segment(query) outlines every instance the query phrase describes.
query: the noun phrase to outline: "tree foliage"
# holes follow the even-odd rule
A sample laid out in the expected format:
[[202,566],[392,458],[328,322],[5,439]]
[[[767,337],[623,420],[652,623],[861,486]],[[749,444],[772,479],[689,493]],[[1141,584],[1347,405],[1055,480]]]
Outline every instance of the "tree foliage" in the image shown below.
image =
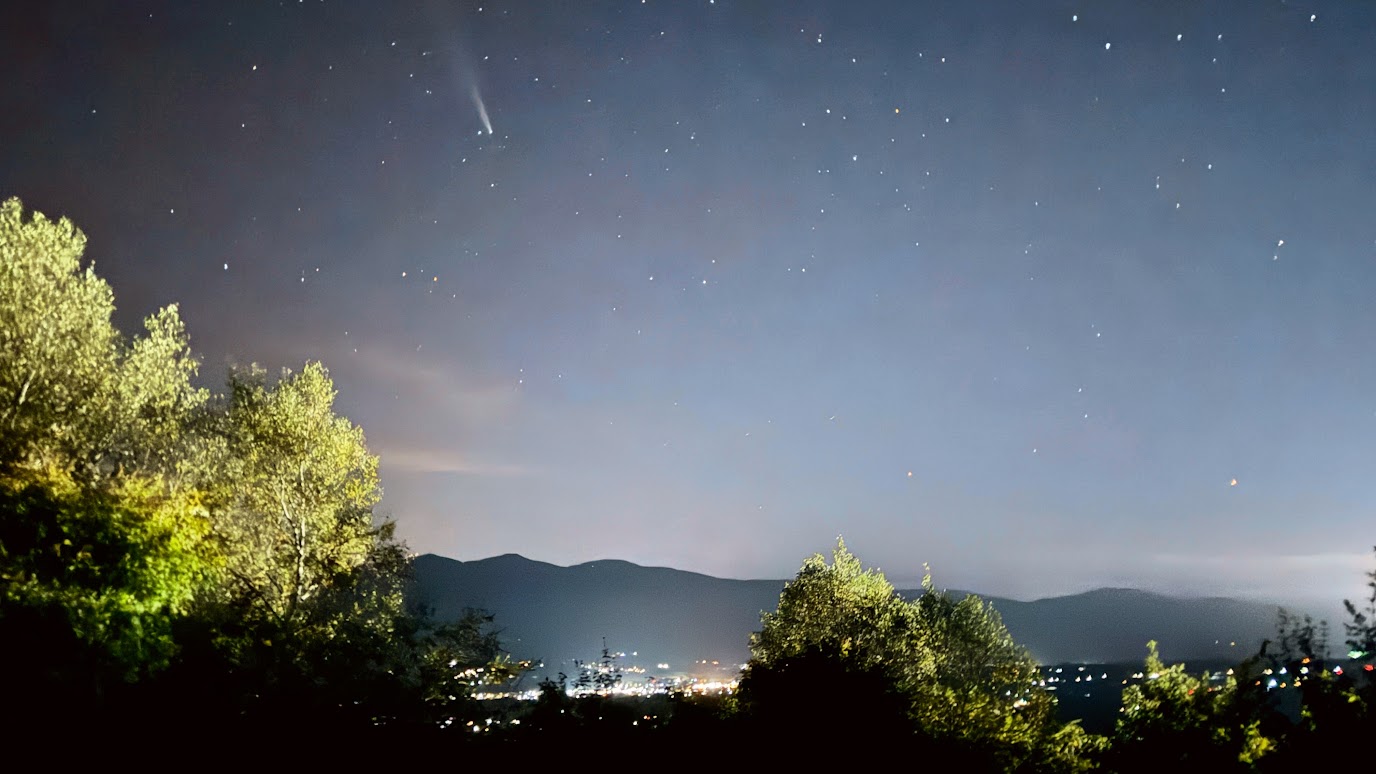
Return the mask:
[[[818,725],[864,735],[883,744],[939,749],[978,768],[1040,768],[1072,771],[1088,765],[1088,755],[1100,743],[1075,726],[1062,726],[1053,718],[1054,700],[1037,686],[1035,663],[1010,637],[996,610],[973,595],[957,599],[924,580],[923,593],[913,601],[904,600],[879,571],[865,569],[840,540],[829,564],[821,554],[810,557],[782,592],[777,610],[762,615],[762,629],[751,638],[752,658],[741,686],[741,707],[772,731],[787,733]],[[846,704],[818,694],[820,690],[857,699]]]
[[109,287],[80,261],[86,237],[65,218],[54,223],[38,213],[27,218],[18,199],[0,203],[0,583],[0,638],[7,653],[28,664],[22,682],[44,695],[44,681],[103,693],[113,682],[132,680],[165,666],[175,651],[171,633],[173,620],[190,613],[196,596],[213,575],[215,555],[204,543],[210,518],[199,491],[184,485],[176,473],[184,429],[206,397],[190,383],[196,371],[175,306],[165,308],[146,320],[146,335],[127,341],[112,325],[113,300]]
[[88,463],[101,414],[111,412],[120,340],[110,321],[114,301],[108,285],[89,268],[82,272],[79,263],[87,239],[67,218],[53,223],[38,213],[26,219],[20,201],[12,198],[0,205],[0,348],[0,451],[0,459],[7,468],[29,465]]
[[1360,607],[1350,600],[1344,600],[1344,605],[1350,620],[1344,624],[1347,637],[1346,645],[1354,652],[1361,654],[1370,661],[1376,658],[1376,568],[1367,573],[1369,594]]
[[4,583],[0,627],[11,664],[23,664],[26,682],[65,684],[77,681],[133,680],[166,666],[175,651],[171,631],[175,620],[191,611],[196,592],[213,572],[213,562],[202,541],[209,527],[205,512],[188,492],[168,494],[149,479],[128,477],[107,488],[80,487],[63,472],[25,473],[0,480],[0,581]]
[[604,638],[600,658],[594,661],[574,659],[574,667],[579,671],[573,687],[576,694],[582,696],[593,695],[606,696],[612,693],[622,682],[624,675],[624,670],[620,662],[621,654],[612,652],[607,646]]
[[86,238],[67,218],[54,222],[37,213],[27,219],[17,198],[0,203],[0,428],[0,466],[10,471],[18,467],[59,468],[84,481],[129,472],[169,472],[189,415],[203,403],[207,394],[190,383],[197,370],[175,305],[167,307],[146,319],[146,335],[127,342],[112,323],[113,293],[92,267],[79,267]]
[[232,375],[224,427],[228,475],[217,512],[216,535],[227,558],[229,581],[225,589],[231,600],[287,628],[305,625],[324,604],[327,592],[360,571],[384,544],[384,532],[373,525],[373,507],[380,498],[376,457],[368,452],[362,431],[333,412],[334,388],[325,369],[314,362],[297,374],[286,372],[270,387],[261,368]]
[[378,463],[359,428],[334,412],[335,389],[324,367],[316,362],[271,382],[257,367],[231,373],[226,394],[215,396],[193,384],[199,370],[175,305],[149,316],[143,335],[127,339],[114,327],[112,290],[81,260],[87,239],[70,221],[26,213],[17,198],[0,206],[0,653],[21,675],[8,686],[15,711],[31,712],[35,701],[81,713],[142,694],[145,706],[217,708],[230,715],[264,711],[268,704],[336,713],[346,707],[366,720],[428,717],[428,705],[467,692],[465,675],[477,668],[490,678],[510,673],[481,617],[441,625],[413,616],[402,603],[410,562],[389,523],[377,523]]
[[900,598],[891,584],[878,571],[865,569],[840,540],[830,564],[818,553],[805,560],[795,579],[784,588],[776,611],[762,614],[762,629],[751,637],[752,662],[763,667],[814,649],[835,654],[862,667],[891,663],[915,674],[930,674],[934,666],[931,654],[923,649],[920,640],[925,633],[914,625],[915,609]]
[[1181,664],[1166,666],[1158,657],[1154,643],[1150,643],[1143,683],[1125,689],[1111,753],[1106,760],[1111,769],[1125,771],[1158,771],[1171,766],[1229,771],[1294,771],[1329,758],[1373,727],[1373,681],[1367,667],[1370,657],[1358,648],[1368,618],[1349,601],[1348,644],[1353,650],[1347,659],[1330,658],[1327,623],[1279,610],[1276,637],[1264,643],[1256,654],[1223,674],[1191,676]]
[[1274,746],[1274,741],[1262,734],[1259,721],[1239,705],[1239,686],[1235,675],[1188,674],[1183,664],[1166,665],[1160,660],[1155,641],[1149,643],[1143,682],[1127,686],[1123,693],[1120,716],[1116,725],[1112,760],[1114,769],[1124,771],[1159,771],[1169,766],[1185,766],[1195,769],[1234,771],[1252,769]]

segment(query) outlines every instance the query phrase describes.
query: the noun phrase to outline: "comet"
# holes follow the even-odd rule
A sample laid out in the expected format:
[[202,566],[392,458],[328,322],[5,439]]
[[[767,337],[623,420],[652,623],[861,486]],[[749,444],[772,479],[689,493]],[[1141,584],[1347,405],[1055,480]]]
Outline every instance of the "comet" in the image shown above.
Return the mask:
[[477,110],[484,129],[489,135],[493,135],[493,129],[486,109],[480,94],[476,85],[472,85],[470,93],[474,104]]

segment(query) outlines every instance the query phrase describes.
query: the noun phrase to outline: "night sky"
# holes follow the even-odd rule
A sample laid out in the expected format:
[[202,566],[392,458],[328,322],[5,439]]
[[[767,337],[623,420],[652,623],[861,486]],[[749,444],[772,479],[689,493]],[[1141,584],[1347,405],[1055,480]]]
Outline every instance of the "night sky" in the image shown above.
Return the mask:
[[384,506],[413,550],[469,560],[511,551],[560,565],[611,557],[732,577],[786,577],[842,534],[859,557],[903,583],[930,564],[939,584],[1028,599],[1111,584],[1177,592],[1334,601],[1359,594],[1376,538],[1376,4],[1361,2],[1016,2],[750,2],[697,0],[290,3],[9,3],[0,35],[0,195],[75,221],[91,237],[87,255],[113,287],[125,331],[159,306],[179,302],[208,385],[220,384],[231,362],[294,367],[318,358],[336,379],[338,409],[363,427],[383,466]]

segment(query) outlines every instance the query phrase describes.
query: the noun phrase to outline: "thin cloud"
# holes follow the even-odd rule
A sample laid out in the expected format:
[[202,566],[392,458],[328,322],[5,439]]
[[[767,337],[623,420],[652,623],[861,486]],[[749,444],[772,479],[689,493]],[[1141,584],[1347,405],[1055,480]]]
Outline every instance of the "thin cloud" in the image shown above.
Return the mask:
[[1359,570],[1371,561],[1369,552],[1321,552],[1305,554],[1284,554],[1266,555],[1260,554],[1238,555],[1184,554],[1156,554],[1156,561],[1170,565],[1226,567],[1232,569],[1245,569],[1260,572],[1273,571],[1277,568],[1301,570],[1308,570],[1313,568]]
[[401,391],[414,401],[411,405],[423,406],[429,416],[438,412],[447,417],[467,422],[482,422],[505,416],[515,405],[516,397],[509,382],[479,376],[472,371],[437,363],[433,360],[396,354],[375,349],[360,351],[355,362],[362,366],[373,385]]
[[381,468],[385,471],[415,474],[444,474],[483,477],[511,477],[531,475],[535,471],[527,466],[480,461],[456,451],[409,448],[384,448],[379,451]]
[[[1272,554],[1258,552],[1239,555],[1160,553],[1151,557],[1157,566],[1167,571],[1173,582],[1160,584],[1168,591],[1179,592],[1208,585],[1222,593],[1269,600],[1308,599],[1335,601],[1353,594],[1364,581],[1371,562],[1369,553],[1327,552]],[[1220,583],[1224,577],[1231,580]]]

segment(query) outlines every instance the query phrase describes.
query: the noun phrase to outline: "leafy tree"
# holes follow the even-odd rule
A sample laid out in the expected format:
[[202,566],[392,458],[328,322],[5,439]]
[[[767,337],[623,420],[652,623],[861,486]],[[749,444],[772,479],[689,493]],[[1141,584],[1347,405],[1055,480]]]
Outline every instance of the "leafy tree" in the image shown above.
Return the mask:
[[[1376,569],[1367,572],[1367,586],[1370,592],[1361,608],[1349,600],[1343,600],[1350,620],[1345,623],[1346,641],[1350,656],[1355,660],[1351,670],[1338,681],[1341,689],[1341,712],[1338,721],[1330,724],[1332,732],[1330,738],[1335,742],[1352,738],[1366,732],[1376,724]],[[1325,677],[1332,679],[1331,671],[1325,670]]]
[[575,660],[574,665],[579,671],[579,675],[574,684],[576,691],[582,694],[592,693],[602,696],[610,694],[622,682],[624,671],[620,663],[619,654],[613,653],[607,646],[604,638],[600,659],[593,662]]
[[537,699],[524,719],[523,723],[531,733],[538,733],[547,737],[554,734],[565,735],[573,724],[574,719],[570,713],[575,705],[568,694],[568,675],[560,671],[556,679],[547,676],[538,682],[539,695]]
[[752,665],[767,666],[814,649],[834,654],[861,667],[890,664],[914,676],[933,674],[936,657],[924,645],[926,634],[916,626],[915,609],[904,601],[879,571],[865,569],[839,540],[830,565],[820,553],[807,558],[793,581],[785,586],[776,611],[762,614],[762,629],[751,636]]
[[789,748],[781,743],[788,739],[820,740],[838,738],[867,749],[930,747],[930,740],[918,734],[910,718],[911,697],[897,684],[891,671],[881,665],[814,645],[772,660],[768,664],[752,661],[739,683],[740,709],[753,735],[761,737],[782,750],[794,752],[801,761],[820,752],[812,747]]
[[1352,651],[1358,653],[1369,663],[1376,659],[1376,570],[1367,572],[1370,593],[1361,608],[1349,600],[1344,600],[1344,606],[1351,620],[1344,625],[1348,639],[1346,643]]
[[[208,404],[199,421],[202,440],[197,447],[208,473],[201,479],[207,493],[213,542],[223,560],[217,583],[198,601],[198,619],[186,633],[195,646],[176,682],[201,688],[201,700],[268,723],[276,716],[354,715],[361,722],[423,715],[428,654],[438,637],[405,609],[403,598],[410,567],[404,546],[395,539],[391,523],[375,523],[373,508],[380,498],[376,458],[368,451],[362,431],[333,410],[335,392],[326,370],[313,362],[298,373],[286,371],[271,385],[261,368],[232,373],[227,395]],[[232,669],[233,681],[218,678]]]
[[18,467],[63,469],[82,481],[133,471],[142,473],[171,471],[186,419],[206,398],[206,393],[191,386],[196,370],[175,305],[164,308],[146,320],[147,335],[129,342],[113,327],[113,293],[91,268],[79,266],[87,238],[65,218],[53,223],[38,212],[26,219],[18,198],[0,203],[0,429],[0,470],[11,471]]
[[503,651],[497,633],[490,628],[494,617],[477,610],[466,610],[463,616],[455,621],[423,626],[413,634],[411,643],[417,670],[413,678],[428,708],[427,720],[432,723],[442,724],[472,715],[470,702],[473,691],[481,686],[498,686],[517,678],[531,666],[526,662],[512,662]]
[[411,564],[390,523],[376,523],[373,510],[380,497],[377,466],[360,429],[333,412],[334,388],[324,367],[314,362],[271,383],[260,369],[234,372],[223,397],[192,386],[198,369],[175,305],[148,317],[143,335],[127,339],[114,327],[111,288],[81,261],[87,238],[66,218],[54,222],[11,199],[0,205],[0,658],[13,669],[5,688],[7,713],[78,712],[90,724],[92,709],[105,710],[104,719],[149,717],[158,711],[165,722],[210,716],[289,720],[292,728],[354,716],[363,722],[431,722],[452,715],[478,683],[498,683],[523,668],[502,658],[488,618],[476,615],[441,625],[405,609],[402,599]]
[[[227,557],[228,582],[224,591],[233,603],[289,632],[313,626],[329,628],[344,610],[337,609],[343,600],[331,597],[334,591],[355,589],[365,569],[389,569],[373,560],[377,553],[396,549],[390,529],[375,526],[372,509],[381,497],[376,457],[369,453],[361,430],[333,412],[334,388],[324,367],[312,362],[299,373],[286,372],[270,387],[261,368],[233,374],[223,428],[228,459],[214,515],[215,531]],[[400,611],[400,587],[381,593],[392,612]]]
[[[830,564],[819,554],[807,559],[797,575],[783,590],[777,610],[762,616],[762,628],[751,639],[752,658],[741,684],[741,708],[770,731],[834,728],[865,734],[872,743],[927,748],[958,757],[968,766],[988,769],[1075,770],[1089,766],[1088,757],[1101,743],[1075,726],[1062,726],[1053,720],[1054,700],[1036,685],[1037,673],[1031,657],[1013,641],[993,608],[972,595],[958,600],[935,588],[928,576],[921,597],[906,602],[877,570],[866,570],[839,540]],[[852,697],[854,701],[841,703],[818,693],[819,689]]]
[[65,217],[55,223],[37,213],[26,219],[20,200],[11,198],[0,205],[0,427],[0,461],[9,471],[18,466],[72,465],[89,461],[91,427],[102,410],[108,411],[113,393],[112,380],[120,344],[118,333],[110,322],[114,303],[109,286],[90,269],[79,267],[87,238]]
[[1207,672],[1197,676],[1188,675],[1183,664],[1165,665],[1159,657],[1155,641],[1149,643],[1143,682],[1128,686],[1123,692],[1120,716],[1116,726],[1110,763],[1116,771],[1160,771],[1173,766],[1185,766],[1193,770],[1245,771],[1253,769],[1275,746],[1275,740],[1262,733],[1260,720],[1238,698],[1238,678],[1229,674],[1219,683]]
[[166,495],[154,481],[130,477],[109,488],[82,487],[60,472],[11,477],[0,482],[0,579],[3,583],[0,612],[0,639],[8,652],[5,663],[22,664],[21,679],[38,693],[56,691],[68,702],[84,691],[103,692],[113,682],[138,679],[167,666],[175,651],[171,630],[175,621],[189,612],[196,594],[213,569],[203,539],[209,527],[203,510],[192,498]]
[[[1055,702],[1052,696],[1038,687],[1040,676],[1034,659],[1010,636],[995,608],[972,594],[957,599],[934,588],[930,576],[924,578],[924,593],[913,602],[920,629],[927,633],[934,664],[932,676],[920,682],[915,690],[914,711],[926,732],[941,738],[958,739],[980,747],[999,765],[1037,761],[1049,753],[1059,753],[1082,747],[1081,752],[1066,752],[1071,760],[1095,746],[1075,725],[1061,730],[1055,720]],[[1059,733],[1058,742],[1050,743],[1047,736]]]
[[[1117,771],[1154,771],[1171,765],[1228,770],[1294,771],[1328,757],[1371,728],[1373,695],[1369,673],[1349,662],[1335,664],[1329,659],[1328,626],[1307,616],[1295,616],[1282,609],[1278,613],[1277,637],[1264,643],[1258,653],[1228,672],[1225,680],[1216,675],[1189,676],[1182,665],[1164,666],[1152,643],[1146,667],[1150,680],[1126,690],[1112,750],[1106,761]],[[1360,655],[1370,616],[1347,601],[1351,621],[1347,625],[1348,645]]]
[[1246,677],[1239,680],[1241,699],[1256,709],[1265,733],[1276,741],[1275,750],[1262,762],[1273,771],[1291,771],[1330,754],[1371,729],[1376,690],[1366,668],[1373,658],[1371,649],[1376,642],[1371,616],[1376,609],[1376,571],[1368,573],[1373,596],[1363,610],[1348,600],[1344,601],[1350,619],[1345,625],[1350,659],[1336,664],[1329,657],[1327,622],[1315,623],[1310,616],[1297,617],[1280,610],[1276,641],[1264,643],[1258,655],[1247,663]]
[[196,371],[175,306],[166,308],[147,319],[147,335],[128,341],[112,326],[112,293],[90,268],[80,268],[86,237],[65,218],[54,223],[37,212],[26,218],[21,202],[13,198],[0,205],[0,636],[6,663],[23,665],[11,691],[45,698],[49,704],[100,699],[118,686],[165,668],[176,651],[172,629],[212,578],[216,555],[204,539],[210,526],[201,494],[178,474],[187,442],[184,426],[206,397],[190,383]]

